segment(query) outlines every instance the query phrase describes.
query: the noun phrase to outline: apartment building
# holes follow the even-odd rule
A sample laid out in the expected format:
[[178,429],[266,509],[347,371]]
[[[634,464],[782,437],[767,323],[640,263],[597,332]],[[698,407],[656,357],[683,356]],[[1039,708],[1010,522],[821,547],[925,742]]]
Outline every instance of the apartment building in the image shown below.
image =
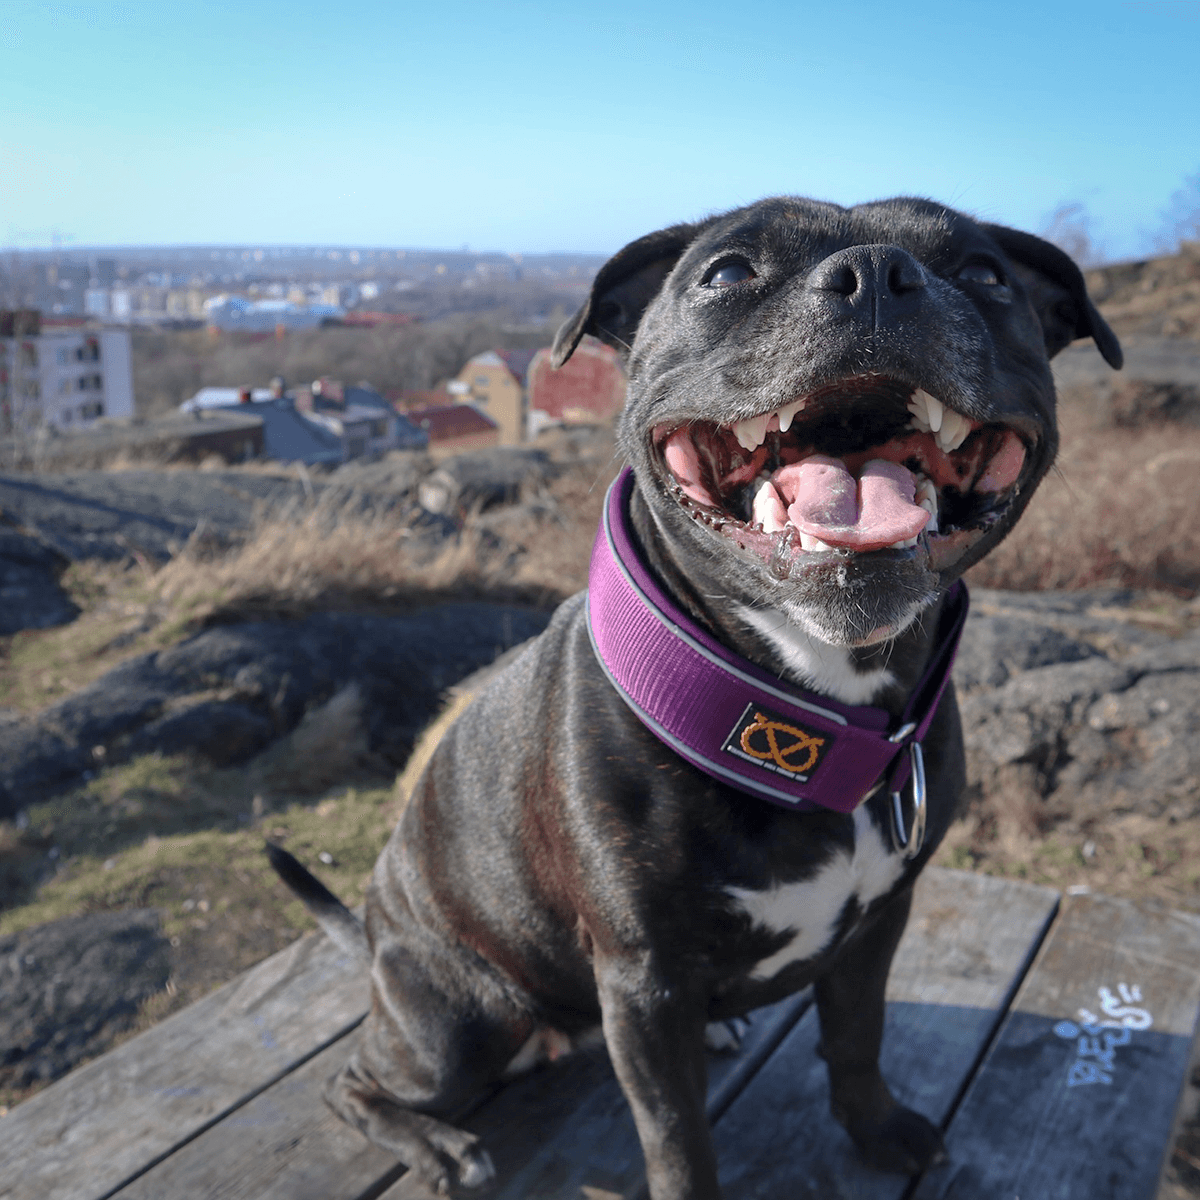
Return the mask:
[[130,418],[135,415],[129,331],[80,323],[62,324],[44,321],[36,310],[0,311],[0,433],[27,431],[44,424],[63,429],[85,427],[101,418]]

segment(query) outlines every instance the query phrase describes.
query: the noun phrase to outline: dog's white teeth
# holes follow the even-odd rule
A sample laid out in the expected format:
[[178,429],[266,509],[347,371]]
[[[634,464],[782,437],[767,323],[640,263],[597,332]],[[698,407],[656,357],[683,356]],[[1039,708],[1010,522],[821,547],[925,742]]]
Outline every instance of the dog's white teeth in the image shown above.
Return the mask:
[[970,420],[962,415],[946,407],[937,399],[922,389],[918,389],[907,403],[907,408],[912,416],[912,425],[919,431],[933,433],[940,449],[946,454],[959,448],[970,434],[972,427]]
[[919,389],[913,398],[922,397],[926,412],[926,418],[931,432],[937,433],[942,427],[944,416],[944,408],[941,402],[930,394]]
[[915,474],[916,486],[914,500],[919,505],[935,515],[937,511],[937,488],[933,481],[923,474]]
[[800,531],[801,550],[808,552],[831,551],[835,548],[812,535]]
[[732,427],[736,439],[742,447],[748,451],[753,452],[765,440],[768,423],[772,414],[764,414],[759,416],[745,419],[735,422]]
[[754,521],[761,525],[765,533],[772,534],[787,528],[787,523],[782,501],[770,479],[764,479],[755,494],[752,507]]
[[930,514],[930,519],[925,528],[925,532],[936,532],[938,527],[938,497],[936,485],[927,477],[919,473],[915,476],[917,483],[914,498],[915,503]]
[[895,542],[886,548],[893,549],[905,549],[913,547],[917,544],[918,539],[917,535],[912,537]]
[[929,432],[931,428],[929,420],[929,413],[926,401],[929,397],[927,393],[919,388],[910,398],[907,404],[907,408],[913,418],[912,423],[920,432]]
[[805,401],[800,399],[783,406],[777,410],[780,432],[787,432],[797,412],[804,407]]
[[941,427],[935,435],[939,447],[946,453],[956,450],[962,445],[971,431],[971,422],[967,418],[952,410],[947,409],[943,411]]

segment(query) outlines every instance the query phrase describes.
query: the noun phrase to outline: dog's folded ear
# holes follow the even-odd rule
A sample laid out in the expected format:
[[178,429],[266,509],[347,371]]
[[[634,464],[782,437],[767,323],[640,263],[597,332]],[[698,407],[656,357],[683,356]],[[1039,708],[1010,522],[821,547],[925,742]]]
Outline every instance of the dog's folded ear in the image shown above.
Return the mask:
[[567,361],[585,334],[591,334],[614,348],[623,356],[628,352],[645,309],[657,293],[683,252],[702,226],[690,224],[679,224],[644,236],[626,246],[604,264],[595,277],[588,300],[578,312],[564,323],[557,333],[551,352],[551,363],[556,369]]
[[982,227],[1001,246],[1029,294],[1043,328],[1047,354],[1051,358],[1076,339],[1091,336],[1107,364],[1119,370],[1123,363],[1123,353],[1118,340],[1090,299],[1082,274],[1074,261],[1063,251],[1051,243],[1028,233],[997,225],[986,224]]

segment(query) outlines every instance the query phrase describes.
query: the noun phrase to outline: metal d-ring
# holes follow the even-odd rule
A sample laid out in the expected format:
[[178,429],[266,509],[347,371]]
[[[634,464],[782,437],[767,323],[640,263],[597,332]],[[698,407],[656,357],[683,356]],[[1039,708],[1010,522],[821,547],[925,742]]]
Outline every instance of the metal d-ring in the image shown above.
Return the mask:
[[911,768],[909,778],[912,787],[913,809],[911,827],[905,818],[904,803],[901,791],[891,791],[893,843],[897,851],[903,853],[906,859],[911,860],[920,852],[924,840],[926,819],[926,783],[922,748],[919,742],[912,742],[909,747]]

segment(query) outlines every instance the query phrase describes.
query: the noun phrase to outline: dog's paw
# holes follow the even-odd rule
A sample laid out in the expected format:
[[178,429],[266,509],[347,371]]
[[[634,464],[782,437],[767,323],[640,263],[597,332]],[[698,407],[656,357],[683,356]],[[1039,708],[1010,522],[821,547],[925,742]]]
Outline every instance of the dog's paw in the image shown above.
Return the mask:
[[488,1152],[481,1147],[475,1147],[470,1155],[463,1158],[458,1164],[459,1183],[467,1188],[479,1188],[495,1178],[496,1173],[494,1165]]
[[886,1172],[913,1175],[924,1171],[945,1161],[947,1156],[941,1133],[928,1119],[912,1110],[896,1104],[887,1118],[877,1122],[855,1121],[839,1117],[865,1160],[876,1169]]
[[749,1022],[739,1017],[724,1021],[716,1021],[708,1023],[705,1030],[705,1046],[710,1051],[722,1054],[736,1054],[741,1048],[742,1041],[749,1026]]
[[[431,1134],[430,1141],[443,1159],[447,1160],[458,1184],[465,1188],[472,1189],[481,1187],[493,1179],[496,1173],[491,1157],[476,1136],[449,1126],[444,1126]],[[437,1181],[439,1193],[448,1194],[451,1180],[450,1173],[445,1173]]]

